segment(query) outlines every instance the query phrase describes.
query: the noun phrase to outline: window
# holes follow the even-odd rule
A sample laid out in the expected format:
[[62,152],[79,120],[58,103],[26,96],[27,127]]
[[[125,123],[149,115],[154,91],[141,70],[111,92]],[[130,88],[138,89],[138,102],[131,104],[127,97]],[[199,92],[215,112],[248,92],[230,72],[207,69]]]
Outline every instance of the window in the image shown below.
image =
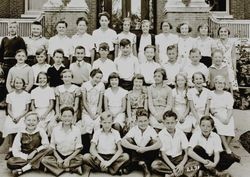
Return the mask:
[[229,2],[230,4],[229,0],[206,0],[207,3],[211,5],[210,6],[212,7],[211,11],[214,12],[212,13],[219,17],[231,17],[229,11]]
[[136,32],[140,30],[140,22],[145,19],[146,19],[150,20],[152,24],[151,28],[151,32],[155,32],[156,27],[154,21],[155,23],[156,15],[156,0],[99,0],[98,2],[99,6],[98,9],[98,13],[105,11],[107,11],[110,15],[111,13],[111,24],[112,28],[119,32],[122,30],[122,24],[123,18],[128,17],[130,17],[132,21],[131,30],[131,31]]

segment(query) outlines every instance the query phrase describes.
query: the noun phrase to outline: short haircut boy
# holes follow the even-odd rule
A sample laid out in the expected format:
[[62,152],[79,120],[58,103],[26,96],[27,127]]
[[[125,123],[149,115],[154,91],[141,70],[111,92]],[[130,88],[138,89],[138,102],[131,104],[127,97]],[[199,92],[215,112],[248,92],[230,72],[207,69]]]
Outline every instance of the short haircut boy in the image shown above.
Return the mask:
[[100,120],[102,121],[108,118],[111,118],[113,121],[113,117],[110,111],[105,111],[101,113],[100,116]]
[[128,39],[122,39],[120,42],[120,46],[124,47],[128,45],[131,46],[131,41]]
[[168,111],[166,111],[163,115],[163,120],[167,120],[165,119],[169,117],[174,117],[174,118],[176,121],[178,117],[176,113],[170,110]]
[[65,25],[67,29],[68,25],[66,21],[61,20],[56,23],[56,28],[58,25],[59,24],[65,24]]
[[83,21],[87,24],[85,25],[88,25],[88,20],[84,17],[79,17],[76,22],[77,26],[81,21]]
[[58,53],[59,53],[63,55],[64,58],[64,51],[61,49],[56,49],[53,53],[53,58],[57,52]]
[[69,106],[66,106],[62,108],[60,112],[61,112],[61,116],[65,111],[69,111],[72,112],[73,116],[74,114],[74,108]]
[[153,45],[148,45],[144,47],[144,51],[145,51],[149,48],[155,49],[154,50],[155,53],[156,51],[156,47]]
[[215,124],[215,123],[212,117],[208,116],[203,116],[202,118],[201,116],[200,123],[201,126],[202,121],[206,121],[204,120],[209,121],[210,121],[212,128],[214,128]]
[[100,43],[99,47],[99,51],[101,49],[107,51],[109,51],[109,47],[108,43],[104,42]]
[[193,53],[199,53],[201,56],[201,51],[197,48],[192,48],[189,53],[189,55]]
[[98,14],[98,16],[99,19],[103,16],[107,17],[109,21],[110,19],[110,14],[107,12],[105,11]]
[[148,119],[148,111],[142,108],[139,108],[136,112],[136,119],[138,119],[140,117],[147,117]]
[[84,50],[85,53],[85,47],[81,46],[77,46],[75,49],[75,53],[77,49],[78,50],[81,49],[79,50]]

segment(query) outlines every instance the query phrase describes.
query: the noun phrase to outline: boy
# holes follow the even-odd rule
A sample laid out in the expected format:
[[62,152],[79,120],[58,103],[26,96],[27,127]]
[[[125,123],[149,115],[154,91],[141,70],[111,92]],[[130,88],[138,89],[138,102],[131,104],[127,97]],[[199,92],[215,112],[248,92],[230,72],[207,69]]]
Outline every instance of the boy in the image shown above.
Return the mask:
[[[31,36],[28,37],[24,39],[27,47],[28,58],[26,61],[26,63],[30,66],[34,65],[36,62],[36,52],[38,49],[42,49],[47,50],[48,48],[48,40],[44,37],[42,35],[42,25],[40,22],[36,21],[34,21],[31,26]],[[46,57],[47,59],[47,56]]]
[[97,69],[98,68],[102,71],[103,75],[103,76],[102,80],[105,85],[107,85],[109,76],[112,72],[116,72],[116,66],[114,62],[107,57],[109,53],[109,47],[108,43],[104,42],[99,45],[99,50],[100,58],[95,61],[94,61],[93,65],[93,69]]
[[147,45],[144,49],[144,54],[147,60],[145,63],[141,63],[139,66],[140,73],[144,76],[145,80],[147,86],[149,86],[154,83],[154,71],[158,68],[160,68],[160,64],[155,62],[154,59],[156,50],[155,46],[151,45]]
[[45,60],[46,60],[47,56],[47,52],[45,48],[39,48],[35,53],[35,58],[36,56],[37,63],[32,66],[33,73],[34,75],[35,85],[38,85],[37,81],[37,77],[40,72],[46,72],[47,74],[47,71],[50,66],[51,65],[47,64]]
[[161,145],[156,132],[149,124],[148,112],[144,109],[138,109],[136,113],[137,123],[137,125],[131,129],[129,131],[122,140],[122,145],[129,150],[130,158],[131,158],[129,167],[128,168],[132,170],[136,166],[140,165],[143,167],[144,173],[144,177],[150,177],[149,166],[150,168],[151,164],[158,154],[158,149],[159,149]]
[[82,83],[83,83],[89,80],[90,79],[89,76],[91,69],[91,65],[88,63],[84,61],[85,53],[86,50],[85,49],[83,46],[77,46],[75,49],[75,54],[76,60],[75,62],[70,64],[70,70],[72,71],[73,77],[72,83],[80,87],[81,87]]
[[33,72],[32,68],[28,65],[25,62],[27,58],[26,52],[24,49],[20,49],[16,52],[16,56],[15,57],[17,61],[16,65],[12,67],[9,71],[6,82],[6,86],[7,90],[9,93],[13,91],[14,91],[13,85],[14,87],[14,81],[16,77],[20,77],[21,78],[25,81],[25,85],[24,87],[25,91],[29,92],[33,86],[34,83]]
[[63,84],[63,82],[60,75],[61,75],[61,73],[65,68],[65,67],[62,63],[64,56],[64,54],[63,50],[59,49],[58,49],[54,51],[53,55],[54,65],[49,68],[47,72],[48,76],[50,79],[50,86],[52,87],[56,87]]
[[73,49],[74,49],[78,46],[83,46],[85,49],[85,56],[84,58],[87,63],[92,64],[93,64],[94,58],[94,44],[93,39],[91,35],[87,33],[88,23],[87,19],[86,19],[83,17],[79,17],[76,22],[77,26],[77,32],[76,34],[72,36],[71,40],[72,40]]
[[220,75],[224,77],[226,82],[225,89],[230,90],[232,94],[233,92],[232,83],[234,76],[234,71],[229,67],[225,64],[223,62],[223,51],[217,49],[213,51],[212,56],[212,60],[213,64],[209,67],[209,87],[210,89],[214,89],[214,78],[218,75]]
[[219,135],[213,132],[214,126],[214,120],[209,116],[203,116],[200,121],[200,127],[201,131],[196,131],[192,136],[189,143],[188,153],[190,157],[197,161],[201,163],[201,170],[202,170],[199,175],[199,176],[203,176],[203,171],[205,171],[213,175],[227,177],[229,177],[229,174],[225,174],[223,171],[227,169],[235,162],[237,162],[237,160],[232,154],[228,154],[224,151],[223,150],[220,137]]
[[182,67],[181,65],[177,60],[178,56],[178,52],[177,45],[171,45],[167,47],[167,51],[168,61],[167,63],[163,65],[163,67],[165,70],[168,78],[167,83],[171,88],[174,88],[175,86],[175,78],[178,73],[182,71]]
[[[164,113],[163,117],[163,121],[166,128],[162,129],[159,133],[159,140],[160,138],[162,144],[161,151],[161,159],[155,160],[152,164],[152,170],[156,172],[165,174],[165,177],[175,177],[179,176],[184,175],[184,167],[186,167],[186,163],[188,159],[187,151],[188,145],[188,141],[185,134],[180,130],[176,128],[177,120],[177,114],[172,111],[168,111]],[[185,174],[186,172],[188,170],[185,170]]]
[[[115,42],[117,37],[117,33],[112,29],[108,26],[110,22],[110,16],[107,12],[103,12],[98,15],[99,19],[100,26],[98,29],[94,30],[92,34],[95,46],[96,47],[96,51],[100,51],[99,50],[98,46],[99,48],[100,43],[104,42],[108,43],[110,52],[109,55],[109,57],[112,61],[114,58],[114,42]],[[99,58],[98,54],[96,57],[97,58]]]
[[45,168],[52,172],[55,176],[59,176],[64,172],[74,172],[80,174],[78,175],[82,175],[82,159],[80,153],[81,150],[83,145],[82,145],[80,129],[72,124],[73,124],[74,115],[74,111],[73,107],[65,107],[61,109],[61,124],[60,124],[53,129],[51,137],[50,147],[51,147],[53,151],[53,155],[44,157],[42,160],[42,164],[43,164]]
[[121,56],[116,58],[114,61],[115,64],[120,77],[120,86],[127,90],[132,90],[132,79],[134,75],[139,73],[139,66],[138,59],[134,56],[131,53],[131,42],[127,39],[122,39],[120,43]]
[[118,131],[112,128],[113,120],[112,116],[110,112],[107,111],[102,113],[100,117],[101,121],[100,122],[102,126],[102,128],[94,132],[93,139],[91,140],[90,153],[85,154],[83,157],[83,163],[89,166],[94,170],[96,171],[100,171],[109,173],[113,175],[117,174],[122,173],[122,168],[129,159],[129,158],[128,154],[124,153],[123,152],[121,145],[121,140],[120,135]]
[[191,61],[192,62],[183,67],[183,72],[187,73],[188,82],[188,86],[191,87],[195,86],[194,85],[192,81],[192,77],[195,72],[200,72],[205,75],[206,81],[208,77],[208,68],[202,63],[200,63],[201,55],[200,49],[194,48],[192,49],[191,49],[189,53],[189,57]]
[[146,59],[144,55],[144,50],[145,46],[150,45],[155,45],[155,37],[154,35],[149,33],[150,28],[151,24],[152,23],[148,20],[143,20],[141,23],[142,34],[138,36],[137,35],[136,44],[137,49],[139,62],[142,63],[146,62]]
[[50,150],[48,149],[49,143],[49,141],[46,132],[42,129],[38,128],[38,124],[39,120],[37,113],[33,112],[30,112],[26,114],[24,122],[25,126],[24,128],[20,130],[15,137],[12,147],[12,151],[13,155],[14,156],[7,160],[7,167],[12,170],[13,177],[14,176],[18,176],[29,170],[34,169],[39,169],[41,163],[40,163],[42,159]]
[[0,49],[0,65],[1,65],[6,79],[10,68],[14,66],[16,63],[15,55],[17,50],[22,49],[26,50],[26,46],[24,40],[19,36],[17,34],[18,23],[16,22],[10,22],[8,25],[8,36],[4,37],[1,42]]
[[68,24],[64,21],[59,21],[58,23],[57,21],[56,27],[57,35],[54,36],[49,39],[48,46],[48,63],[51,64],[50,62],[50,58],[55,50],[58,49],[62,49],[64,52],[64,60],[63,62],[66,67],[67,68],[68,68],[71,60],[72,46],[72,44],[70,38],[66,36],[66,32]]

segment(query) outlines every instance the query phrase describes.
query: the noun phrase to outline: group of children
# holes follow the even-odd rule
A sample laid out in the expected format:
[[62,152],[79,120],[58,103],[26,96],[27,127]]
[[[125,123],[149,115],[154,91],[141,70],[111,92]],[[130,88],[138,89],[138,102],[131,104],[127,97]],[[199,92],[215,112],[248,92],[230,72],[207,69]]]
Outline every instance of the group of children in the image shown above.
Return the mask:
[[86,33],[88,23],[86,19],[80,17],[77,21],[78,32],[71,39],[66,36],[67,22],[59,21],[56,26],[58,34],[47,41],[41,36],[42,26],[38,22],[34,22],[31,29],[32,36],[24,40],[16,34],[16,23],[10,23],[8,36],[2,39],[0,48],[1,68],[6,80],[6,88],[8,93],[6,97],[7,109],[7,115],[3,130],[3,137],[8,137],[12,147],[6,158],[8,167],[16,177],[29,169],[38,169],[42,167],[57,176],[61,175],[64,171],[82,173],[82,164],[88,165],[95,171],[100,171],[112,174],[128,174],[137,167],[142,167],[145,177],[149,177],[152,172],[163,174],[167,177],[182,176],[195,176],[199,169],[199,176],[209,173],[216,176],[229,176],[223,171],[241,160],[231,151],[229,144],[234,136],[233,99],[232,93],[234,88],[232,83],[235,82],[235,66],[234,45],[228,37],[230,31],[225,27],[221,27],[218,31],[221,39],[215,40],[208,36],[208,25],[202,25],[198,27],[200,35],[196,40],[188,34],[193,29],[186,23],[180,24],[177,28],[178,36],[169,32],[174,27],[165,19],[161,24],[162,33],[158,35],[149,34],[150,24],[148,20],[142,20],[142,33],[139,37],[130,32],[130,19],[125,18],[122,32],[117,35],[115,31],[109,28],[110,17],[106,12],[99,15],[100,28],[94,31],[92,36]]

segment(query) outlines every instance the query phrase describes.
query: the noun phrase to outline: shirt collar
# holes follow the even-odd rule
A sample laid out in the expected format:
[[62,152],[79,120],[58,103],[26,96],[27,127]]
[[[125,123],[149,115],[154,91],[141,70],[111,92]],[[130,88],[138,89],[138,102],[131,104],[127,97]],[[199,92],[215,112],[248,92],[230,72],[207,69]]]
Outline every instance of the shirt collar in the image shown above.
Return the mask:
[[54,64],[53,67],[55,67],[57,69],[62,68],[60,67],[65,67],[62,63],[59,67]]
[[21,133],[34,134],[40,131],[40,130],[37,126],[36,129],[31,133],[26,130],[26,128],[21,129],[20,133],[21,131]]
[[227,66],[226,64],[222,63],[222,64],[220,67],[216,67],[213,63],[210,67],[218,70],[223,68]]
[[28,66],[26,63],[22,65],[21,66],[17,64],[14,66],[20,68],[24,68]]
[[[42,37],[42,35],[39,36],[39,37],[35,39],[36,40],[43,38]],[[30,39],[34,40],[33,37],[34,36],[30,35],[29,38]]]

